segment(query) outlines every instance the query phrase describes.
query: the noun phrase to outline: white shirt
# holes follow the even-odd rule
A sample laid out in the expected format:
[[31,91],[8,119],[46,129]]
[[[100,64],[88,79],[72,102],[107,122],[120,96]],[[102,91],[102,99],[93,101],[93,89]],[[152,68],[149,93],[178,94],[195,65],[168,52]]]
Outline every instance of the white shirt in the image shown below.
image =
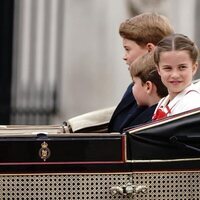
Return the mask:
[[160,109],[167,113],[167,116],[169,116],[183,112],[196,108],[200,107],[200,93],[194,85],[195,84],[192,84],[189,86],[181,92],[170,101],[169,99],[169,95],[163,98],[159,101],[158,105],[155,110],[154,114],[156,113],[157,109]]

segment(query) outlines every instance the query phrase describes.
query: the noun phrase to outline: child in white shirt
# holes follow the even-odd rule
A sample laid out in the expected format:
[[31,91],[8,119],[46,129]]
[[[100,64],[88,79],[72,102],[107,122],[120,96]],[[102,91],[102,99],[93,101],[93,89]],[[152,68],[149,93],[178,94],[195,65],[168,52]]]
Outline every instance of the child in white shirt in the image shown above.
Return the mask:
[[176,114],[196,108],[200,108],[200,93],[192,83],[193,76],[194,76],[197,70],[198,64],[197,60],[199,52],[197,46],[188,37],[181,34],[173,34],[173,35],[166,37],[159,42],[154,52],[154,60],[157,66],[157,69],[163,83],[168,89],[168,96],[161,99],[159,102],[152,119],[155,120],[159,119]]

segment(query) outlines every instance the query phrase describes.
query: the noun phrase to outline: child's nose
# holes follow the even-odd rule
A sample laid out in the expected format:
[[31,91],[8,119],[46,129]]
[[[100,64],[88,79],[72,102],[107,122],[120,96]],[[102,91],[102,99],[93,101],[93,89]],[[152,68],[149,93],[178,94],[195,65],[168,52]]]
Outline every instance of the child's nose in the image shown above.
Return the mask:
[[179,72],[177,70],[173,70],[172,72],[172,76],[175,77],[179,76]]
[[127,59],[126,53],[123,57],[123,60],[126,61]]

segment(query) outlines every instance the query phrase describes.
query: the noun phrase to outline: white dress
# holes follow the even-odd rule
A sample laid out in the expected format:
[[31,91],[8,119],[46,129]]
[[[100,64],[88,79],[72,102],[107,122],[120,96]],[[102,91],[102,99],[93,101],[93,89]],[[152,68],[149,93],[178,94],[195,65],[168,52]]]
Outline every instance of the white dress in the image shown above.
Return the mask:
[[[153,119],[157,119],[176,114],[200,107],[200,91],[193,85],[195,84],[192,84],[189,86],[176,96],[170,102],[169,99],[169,95],[161,99],[158,104],[155,110],[154,114]],[[164,117],[157,117],[158,111],[158,110],[166,114],[162,116]]]

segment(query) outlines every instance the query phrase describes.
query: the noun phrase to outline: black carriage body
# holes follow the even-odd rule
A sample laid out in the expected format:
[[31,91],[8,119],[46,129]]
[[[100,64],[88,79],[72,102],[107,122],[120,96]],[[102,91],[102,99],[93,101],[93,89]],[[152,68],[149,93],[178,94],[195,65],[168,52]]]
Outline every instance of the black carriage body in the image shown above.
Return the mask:
[[37,135],[15,136],[9,137],[0,137],[0,151],[2,152],[0,155],[0,172],[19,173],[32,173],[39,172],[43,173],[52,172],[82,172],[86,171],[88,172],[112,170],[116,171],[123,168],[122,164],[125,164],[125,136],[118,134],[111,135],[109,134],[65,134],[55,134],[47,135],[38,133]]
[[125,134],[113,133],[57,133],[56,128],[49,134],[45,130],[30,131],[30,129],[26,132],[26,126],[22,135],[12,129],[12,134],[9,134],[9,128],[6,133],[4,128],[4,133],[0,135],[0,172],[19,173],[23,172],[27,173],[44,172],[93,172],[97,171],[102,172],[131,171],[152,170],[156,171],[163,170],[198,170],[200,165],[200,110],[196,109],[176,116],[134,128],[129,130]]
[[199,150],[200,110],[194,110],[194,111],[156,122],[130,130],[123,134],[115,133],[58,133],[51,130],[51,134],[45,134],[41,131],[26,134],[15,134],[12,130],[12,134],[5,133],[0,135],[0,199],[19,199],[23,197],[26,199],[112,199],[124,200],[131,199],[146,199],[150,200],[159,199],[199,199],[200,179],[200,157]]

